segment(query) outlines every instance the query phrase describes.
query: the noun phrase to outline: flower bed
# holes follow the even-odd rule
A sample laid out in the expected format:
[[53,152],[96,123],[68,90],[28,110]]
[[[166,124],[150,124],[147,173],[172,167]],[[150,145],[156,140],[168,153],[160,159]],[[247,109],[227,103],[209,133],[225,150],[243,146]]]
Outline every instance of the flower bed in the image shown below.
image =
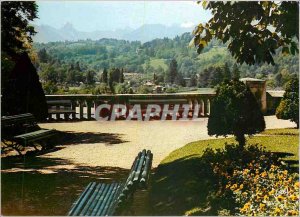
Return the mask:
[[[298,174],[289,172],[281,163],[275,155],[266,151],[261,147],[257,145],[249,146],[242,151],[235,145],[225,145],[225,149],[207,149],[204,154],[202,160],[205,162],[210,162],[210,169],[217,180],[218,190],[217,192],[218,200],[233,201],[226,207],[220,205],[219,214],[243,215],[254,216],[280,216],[284,215],[299,216],[299,187]],[[215,201],[211,201],[213,204]]]

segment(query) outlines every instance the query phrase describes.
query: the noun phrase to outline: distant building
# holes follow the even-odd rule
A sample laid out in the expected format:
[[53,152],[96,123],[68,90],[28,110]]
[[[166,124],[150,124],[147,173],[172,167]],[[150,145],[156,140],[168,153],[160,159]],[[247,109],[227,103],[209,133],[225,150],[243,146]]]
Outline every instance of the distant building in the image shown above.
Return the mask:
[[276,109],[278,106],[283,96],[285,91],[281,90],[268,90],[266,94],[267,94],[267,110],[268,114],[275,114]]
[[144,85],[144,86],[151,87],[155,86],[155,84],[151,81],[147,81]]
[[153,89],[152,92],[155,93],[161,93],[165,92],[166,88],[160,85],[156,85]]

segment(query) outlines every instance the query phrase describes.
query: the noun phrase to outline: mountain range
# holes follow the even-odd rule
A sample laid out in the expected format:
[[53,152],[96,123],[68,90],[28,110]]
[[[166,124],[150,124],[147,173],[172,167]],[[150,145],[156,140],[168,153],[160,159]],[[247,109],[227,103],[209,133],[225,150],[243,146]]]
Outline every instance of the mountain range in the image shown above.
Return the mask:
[[74,26],[70,23],[66,23],[63,27],[59,28],[55,28],[47,25],[34,26],[37,33],[33,38],[33,41],[42,43],[62,41],[73,41],[89,39],[94,40],[98,40],[102,38],[106,38],[121,39],[131,41],[138,41],[145,42],[150,41],[157,38],[165,38],[163,37],[173,38],[186,32],[190,32],[194,29],[192,27],[186,28],[179,25],[166,26],[161,24],[146,24],[136,29],[127,28],[114,30],[115,31],[101,31],[101,30],[89,32],[80,31],[74,28]]

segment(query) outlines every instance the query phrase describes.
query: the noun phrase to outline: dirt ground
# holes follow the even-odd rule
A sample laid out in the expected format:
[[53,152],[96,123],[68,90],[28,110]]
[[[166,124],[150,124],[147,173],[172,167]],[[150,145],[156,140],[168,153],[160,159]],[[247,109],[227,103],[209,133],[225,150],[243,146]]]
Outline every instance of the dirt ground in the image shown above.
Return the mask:
[[[68,145],[64,145],[60,150],[43,155],[42,158],[59,158],[67,160],[77,165],[94,166],[104,166],[125,168],[129,168],[138,152],[143,149],[149,149],[154,153],[153,166],[154,168],[172,151],[181,147],[190,142],[206,139],[215,139],[207,135],[207,118],[202,118],[195,121],[152,121],[148,122],[130,121],[101,122],[97,121],[88,121],[68,123],[51,123],[39,124],[43,128],[56,129],[60,131],[70,132],[78,134]],[[289,121],[279,120],[274,116],[266,116],[265,119],[267,129],[280,128],[295,127],[295,124]]]

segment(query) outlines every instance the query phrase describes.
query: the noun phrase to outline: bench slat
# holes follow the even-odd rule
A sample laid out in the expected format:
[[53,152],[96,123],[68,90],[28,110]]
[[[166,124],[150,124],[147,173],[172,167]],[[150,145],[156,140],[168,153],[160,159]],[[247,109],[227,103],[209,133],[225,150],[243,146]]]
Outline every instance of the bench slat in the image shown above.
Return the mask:
[[34,116],[33,115],[29,113],[27,113],[23,114],[10,116],[7,116],[1,117],[1,122],[2,126],[4,126],[14,124],[21,123],[34,122],[35,120]]
[[92,192],[94,187],[97,185],[95,184],[97,183],[93,182],[88,189],[86,193],[83,197],[78,203],[78,204],[75,209],[73,213],[71,214],[74,216],[78,216],[87,199],[88,199]]
[[92,202],[87,212],[87,215],[93,216],[91,214],[96,206],[99,199],[101,195],[101,192],[103,192],[104,186],[106,184],[102,183],[99,183],[98,187],[98,191],[95,198]]
[[107,215],[110,207],[111,207],[113,202],[114,202],[113,200],[115,196],[115,194],[117,191],[119,184],[117,183],[116,182],[112,189],[112,191],[111,191],[109,196],[103,208],[99,214],[101,216]]
[[104,200],[106,196],[109,189],[109,185],[108,184],[104,184],[104,187],[101,193],[101,195],[94,209],[93,208],[92,216],[96,216],[98,211],[103,203]]
[[108,201],[110,194],[111,196],[112,191],[116,185],[116,183],[111,184],[109,185],[107,193],[103,200],[103,201],[100,207],[97,211],[96,216],[100,216],[101,212],[104,212],[104,209]]
[[142,166],[143,168],[144,160],[146,155],[146,151],[145,148],[142,152],[142,155],[140,161],[139,159],[139,163],[137,169],[135,173],[135,178],[134,176],[133,182],[137,182],[138,181],[141,174]]
[[[128,199],[132,198],[135,190],[141,186],[137,185],[143,183],[144,187],[147,186],[148,181],[151,168],[153,155],[150,150],[144,150],[141,152],[139,152],[132,165],[129,175],[124,184],[118,183],[107,184],[103,183],[99,183],[91,182],[80,196],[78,200],[74,203],[68,215],[75,216],[79,215],[82,216],[101,216],[117,214],[126,207]],[[136,187],[130,188],[129,183]]]
[[70,216],[74,214],[72,213],[76,210],[74,209],[77,209],[77,205],[79,204],[86,194],[89,188],[91,187],[92,183],[93,182],[89,183],[83,192],[84,193],[81,193],[80,197],[74,202],[76,203],[73,203],[72,207],[68,214]]
[[152,163],[153,155],[149,149],[147,152],[147,155],[144,169],[143,170],[141,177],[140,182],[143,187],[146,187],[147,182],[149,177],[149,175],[151,168]]
[[21,140],[26,142],[38,140],[42,138],[46,138],[54,135],[57,132],[54,130],[53,130],[44,129],[40,130],[24,134],[20,135],[14,137],[15,140]]
[[101,186],[101,184],[98,184],[95,188],[94,192],[93,193],[90,198],[89,198],[87,202],[81,211],[79,215],[82,216],[86,215],[88,210],[89,210],[90,207],[95,198],[98,193]]

